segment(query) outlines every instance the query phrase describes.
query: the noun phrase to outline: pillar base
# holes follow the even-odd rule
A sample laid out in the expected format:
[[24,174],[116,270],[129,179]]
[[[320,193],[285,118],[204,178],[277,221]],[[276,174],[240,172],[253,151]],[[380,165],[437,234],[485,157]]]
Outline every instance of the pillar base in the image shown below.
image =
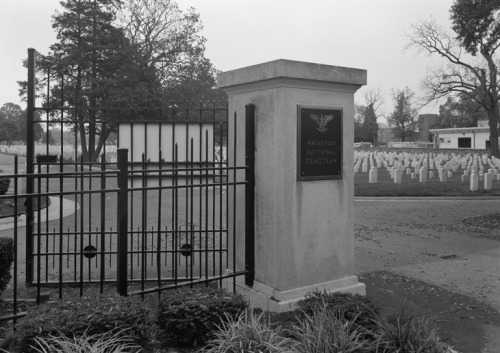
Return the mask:
[[[346,292],[354,294],[366,295],[366,288],[365,284],[358,282],[358,276],[351,276],[343,278],[308,286],[285,291],[279,291],[265,284],[255,281],[253,287],[249,287],[244,284],[244,277],[236,277],[236,292],[245,296],[249,302],[250,306],[256,308],[272,312],[285,312],[295,310],[298,301],[304,298],[306,294],[315,291],[325,291],[330,293],[337,292]],[[232,279],[228,279],[223,281],[223,287],[229,291],[233,291],[233,286]],[[233,272],[229,270],[226,270],[227,275]]]

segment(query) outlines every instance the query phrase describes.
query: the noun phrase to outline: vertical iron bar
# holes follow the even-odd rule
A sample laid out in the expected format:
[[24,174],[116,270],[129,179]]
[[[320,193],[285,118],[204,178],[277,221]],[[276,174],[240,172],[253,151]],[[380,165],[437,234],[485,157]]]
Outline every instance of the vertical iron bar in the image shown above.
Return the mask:
[[[130,203],[130,224],[129,229],[131,229],[130,246],[131,251],[130,252],[130,278],[133,279],[133,272],[134,248],[133,244],[134,236],[134,216],[133,212],[134,208],[134,190],[135,183],[134,178],[135,180],[134,167],[135,158],[134,151],[134,125],[133,121],[130,125],[131,131],[131,140],[130,147],[131,145],[130,155],[130,159],[131,163],[130,167],[131,171],[131,182]],[[131,113],[134,114],[134,111]],[[137,257],[138,259],[138,254]]]
[[175,238],[173,258],[175,259],[174,264],[174,283],[177,284],[178,282],[178,267],[177,269],[178,262],[178,258],[177,260],[178,254],[178,176],[177,172],[178,154],[178,146],[176,142],[174,153],[174,193],[173,208],[175,213],[174,220],[174,240]]
[[[17,218],[18,212],[18,199],[17,195],[19,195],[18,184],[18,157],[19,156],[15,155],[14,160],[14,172],[15,176],[14,181],[14,231],[14,237],[13,276],[13,314],[15,315],[17,312],[17,276],[18,268],[17,257],[18,233],[18,222]],[[15,328],[16,321],[17,321],[14,315],[13,324]],[[28,125],[28,129],[30,128]]]
[[[234,134],[233,140],[234,144],[233,149],[233,212],[232,227],[233,231],[232,238],[232,242],[233,246],[232,251],[233,273],[237,272],[236,271],[236,229],[235,231],[236,223],[236,211],[237,207],[236,198],[236,193],[237,189],[236,187],[237,175],[237,171],[236,167],[237,163],[237,119],[237,114],[235,110],[234,115]],[[237,278],[233,277],[233,292],[236,292],[236,279]]]
[[80,193],[81,191],[80,198],[80,244],[79,255],[80,277],[79,281],[80,291],[80,296],[83,296],[83,259],[84,237],[84,209],[85,211],[84,202],[84,157],[82,153],[80,160]]
[[128,149],[118,149],[118,185],[119,189],[118,197],[117,224],[118,228],[117,235],[117,291],[119,295],[126,296],[127,294],[127,256],[128,234],[127,229],[128,221],[127,217],[128,205]]
[[229,187],[230,189],[229,183],[230,179],[229,178],[229,171],[230,173],[229,166],[229,111],[227,111],[227,121],[225,129],[226,135],[226,160],[225,164],[226,186],[225,191],[226,189],[226,198],[225,207],[226,215],[225,219],[226,241],[226,249],[227,247],[226,256],[226,262],[229,269],[229,241],[228,237],[229,233]]
[[[157,226],[158,230],[157,237],[157,255],[156,259],[157,263],[157,281],[158,287],[161,287],[161,220],[162,198],[162,161],[161,138],[161,134],[160,132],[159,141],[160,139],[159,161],[158,168],[159,166],[158,176],[159,180],[158,181],[159,185],[158,196],[158,207]],[[161,124],[159,124],[159,130],[161,131]],[[161,117],[161,111],[160,114]]]
[[[60,149],[59,172],[60,173],[59,180],[59,188],[60,196],[59,200],[60,204],[59,211],[59,251],[58,258],[59,262],[58,266],[59,276],[58,291],[58,295],[59,299],[62,299],[63,292],[62,288],[63,274],[63,233],[63,196],[62,196],[64,188],[63,185],[63,161],[64,131],[63,127],[64,109],[61,109],[60,112],[61,116],[60,131],[60,143],[61,149]],[[64,103],[64,77],[62,74],[61,79],[61,107]]]
[[[208,240],[209,236],[208,218],[209,214],[209,201],[208,203],[209,195],[209,180],[208,169],[209,165],[208,160],[208,134],[206,134],[205,139],[205,185],[206,183],[205,192],[205,249],[206,253],[205,262],[206,269],[205,270],[205,277],[208,278],[209,276],[209,266],[208,268],[209,260],[209,255],[210,253]],[[200,157],[200,163],[202,158]],[[200,140],[200,145],[202,142]]]
[[[74,198],[75,199],[74,206],[74,229],[73,233],[74,237],[73,246],[74,246],[73,251],[73,281],[76,282],[77,280],[77,244],[78,218],[78,184],[79,180],[78,175],[78,132],[75,128],[75,137],[74,141],[75,143],[74,148],[75,152],[74,159],[74,170],[75,174],[74,181],[74,187],[75,191]],[[75,102],[78,102],[78,90],[76,87],[75,92]],[[78,120],[78,109],[75,109],[75,119]],[[70,230],[68,226],[68,235]]]
[[254,214],[255,192],[255,177],[254,173],[255,163],[255,105],[249,103],[245,108],[245,162],[246,166],[245,173],[246,184],[245,185],[245,270],[247,271],[245,275],[245,284],[250,287],[253,286],[255,266],[255,254],[254,243],[255,235]]
[[[207,164],[207,169],[206,173],[207,177],[207,184],[213,184],[214,180],[213,175],[213,170],[211,166],[212,165],[209,160],[209,149],[208,130],[205,130],[205,157]],[[210,229],[212,234],[212,275],[215,276],[216,266],[216,257],[215,236],[215,232],[214,211],[214,207],[212,207],[212,225]],[[209,210],[208,206],[209,202],[209,197],[210,193],[207,187],[207,194],[206,205],[207,209],[206,218],[207,225],[208,227]],[[215,188],[214,186],[210,187],[212,198],[213,200],[215,196]],[[208,232],[207,235],[208,238]]]
[[[185,193],[185,218],[186,244],[188,244],[189,220],[189,188],[187,187],[188,181],[188,176],[187,169],[189,165],[190,142],[189,137],[189,129],[190,125],[188,121],[189,115],[189,111],[186,107],[186,125],[185,123],[186,128],[185,145],[186,150],[185,157],[185,162],[183,168],[185,169],[183,173],[184,177]],[[189,270],[188,261],[188,257],[185,257],[185,262],[186,270],[185,277],[188,277]]]
[[[189,206],[190,204],[189,212],[189,216],[190,222],[189,227],[191,236],[190,237],[191,250],[192,252],[190,258],[190,278],[193,282],[193,272],[195,252],[194,253],[195,248],[194,233],[193,234],[194,229],[193,210],[193,196],[194,188],[193,183],[194,153],[194,141],[192,137],[190,140],[190,178],[189,182],[190,186],[190,199]],[[186,183],[188,179],[188,174],[186,171]]]
[[100,194],[101,199],[101,203],[100,208],[101,212],[100,235],[100,253],[101,251],[100,258],[100,293],[102,294],[104,290],[105,270],[104,271],[105,265],[105,219],[106,195],[104,191],[106,187],[106,174],[104,173],[106,169],[105,162],[105,153],[101,157],[101,196]]
[[[172,237],[172,251],[171,255],[172,267],[172,277],[176,277],[175,272],[176,274],[176,252],[174,252],[175,245],[177,241],[175,230],[176,219],[175,218],[177,211],[175,208],[175,204],[176,188],[174,187],[171,192],[172,198],[171,197],[172,219],[171,233]],[[176,177],[175,164],[176,154],[175,152],[176,146],[175,142],[176,138],[175,130],[176,126],[175,118],[176,120],[176,111],[174,108],[172,111],[172,116],[173,120],[172,125],[172,154],[171,158],[172,178],[172,185],[175,185]]]
[[34,180],[33,176],[34,168],[34,149],[35,145],[34,136],[34,121],[35,107],[36,85],[35,75],[36,67],[36,53],[35,49],[31,48],[28,51],[28,75],[27,98],[27,133],[26,137],[27,141],[26,160],[26,172],[27,176],[26,181],[26,194],[27,192],[26,204],[26,284],[29,285],[33,283],[34,273],[33,248],[33,231],[34,217],[33,206]]
[[40,303],[40,283],[41,277],[40,275],[41,261],[41,207],[40,209],[41,199],[40,193],[41,187],[41,177],[39,176],[41,173],[41,166],[42,165],[38,164],[38,168],[37,189],[38,193],[37,200],[37,271],[37,280],[36,285],[37,289],[36,294],[36,302],[38,306]]
[[[144,291],[145,285],[146,276],[147,256],[147,193],[146,189],[147,185],[146,172],[147,165],[146,164],[146,155],[142,153],[142,170],[141,174],[142,180],[141,187],[142,185],[142,196],[141,209],[142,209],[141,232],[141,290]],[[145,139],[145,141],[145,146],[147,143]],[[146,132],[146,125],[145,130]]]
[[202,166],[203,147],[202,140],[203,135],[200,127],[199,136],[199,145],[198,168],[198,174],[197,172],[198,179],[198,183],[200,187],[198,188],[199,194],[198,199],[199,197],[199,230],[198,234],[200,251],[199,254],[199,275],[201,279],[203,272],[203,265],[204,263],[203,259],[203,255],[206,255],[206,249],[202,252],[202,247],[203,241],[202,243],[203,215],[203,200],[202,202],[203,197]]
[[[219,265],[220,263],[219,275],[222,276],[223,272],[223,252],[222,254],[223,245],[222,241],[223,235],[222,228],[223,230],[223,221],[222,217],[223,213],[223,184],[224,186],[223,179],[223,163],[222,165],[223,159],[223,125],[221,122],[220,127],[220,147],[219,182],[220,186],[219,187],[219,251],[220,249],[219,256]],[[222,279],[220,282],[220,287],[222,287]]]

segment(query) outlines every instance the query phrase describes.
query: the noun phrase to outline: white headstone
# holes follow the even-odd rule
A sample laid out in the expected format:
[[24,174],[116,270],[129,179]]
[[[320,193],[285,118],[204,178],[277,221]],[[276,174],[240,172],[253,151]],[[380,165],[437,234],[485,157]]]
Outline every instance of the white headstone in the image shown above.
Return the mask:
[[399,168],[394,170],[394,183],[396,183],[398,184],[402,182],[402,173],[401,168],[400,170]]
[[372,166],[369,173],[369,183],[377,183],[378,176],[377,173],[377,168],[374,166]]
[[470,190],[473,191],[477,191],[478,189],[479,180],[478,175],[474,172],[473,172],[470,177]]
[[484,175],[484,189],[487,190],[491,190],[492,188],[493,175],[488,173]]

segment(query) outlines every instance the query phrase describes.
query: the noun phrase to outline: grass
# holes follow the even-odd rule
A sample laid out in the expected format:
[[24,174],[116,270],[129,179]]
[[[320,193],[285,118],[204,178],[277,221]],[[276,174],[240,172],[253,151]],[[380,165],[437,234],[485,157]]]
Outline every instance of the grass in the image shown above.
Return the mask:
[[479,182],[479,189],[476,191],[471,191],[468,176],[465,182],[460,181],[464,171],[459,169],[447,182],[440,182],[437,170],[434,170],[434,178],[428,178],[426,183],[420,183],[418,176],[413,179],[404,172],[402,176],[402,184],[395,184],[386,168],[379,168],[378,171],[377,183],[369,183],[369,173],[364,173],[360,172],[354,174],[354,190],[355,196],[382,196],[391,197],[398,196],[405,197],[439,196],[443,197],[450,196],[500,196],[500,181],[493,180],[492,190],[484,190],[483,182]]
[[119,353],[123,352],[134,353],[138,353],[142,351],[142,347],[135,344],[133,339],[127,334],[126,330],[112,330],[112,331],[99,334],[89,335],[85,333],[79,337],[67,337],[63,335],[50,335],[48,338],[40,337],[35,338],[36,346],[33,347],[37,353],[97,353],[108,352]]
[[354,324],[355,320],[351,321],[343,319],[343,315],[327,308],[326,304],[323,308],[318,307],[312,314],[305,314],[303,318],[298,324],[293,326],[291,333],[292,337],[298,342],[294,348],[296,351],[304,353],[329,353],[370,352],[375,350],[375,344],[372,340],[366,339],[368,333],[364,328]]
[[222,353],[243,352],[254,353],[289,352],[292,347],[294,342],[283,335],[281,327],[272,328],[269,320],[266,320],[264,313],[257,315],[252,311],[245,311],[235,320],[226,320],[215,334],[215,338],[209,341],[203,352],[206,353]]

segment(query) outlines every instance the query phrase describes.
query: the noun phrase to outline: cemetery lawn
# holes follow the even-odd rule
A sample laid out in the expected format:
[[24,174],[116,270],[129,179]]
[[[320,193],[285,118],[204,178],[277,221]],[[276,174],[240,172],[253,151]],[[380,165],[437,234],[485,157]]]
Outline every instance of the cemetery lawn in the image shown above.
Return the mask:
[[424,196],[500,196],[500,181],[493,180],[492,190],[485,190],[483,182],[479,182],[479,190],[475,191],[470,191],[469,178],[467,177],[465,181],[461,182],[462,169],[455,173],[452,178],[448,178],[448,182],[440,182],[437,176],[437,170],[435,170],[435,175],[433,179],[428,178],[426,183],[420,183],[418,176],[412,180],[411,176],[403,172],[401,184],[395,184],[387,171],[383,168],[379,168],[378,173],[378,182],[369,184],[369,173],[355,173],[354,180],[354,196],[383,196],[387,197],[396,196],[404,197],[409,196],[413,197]]

